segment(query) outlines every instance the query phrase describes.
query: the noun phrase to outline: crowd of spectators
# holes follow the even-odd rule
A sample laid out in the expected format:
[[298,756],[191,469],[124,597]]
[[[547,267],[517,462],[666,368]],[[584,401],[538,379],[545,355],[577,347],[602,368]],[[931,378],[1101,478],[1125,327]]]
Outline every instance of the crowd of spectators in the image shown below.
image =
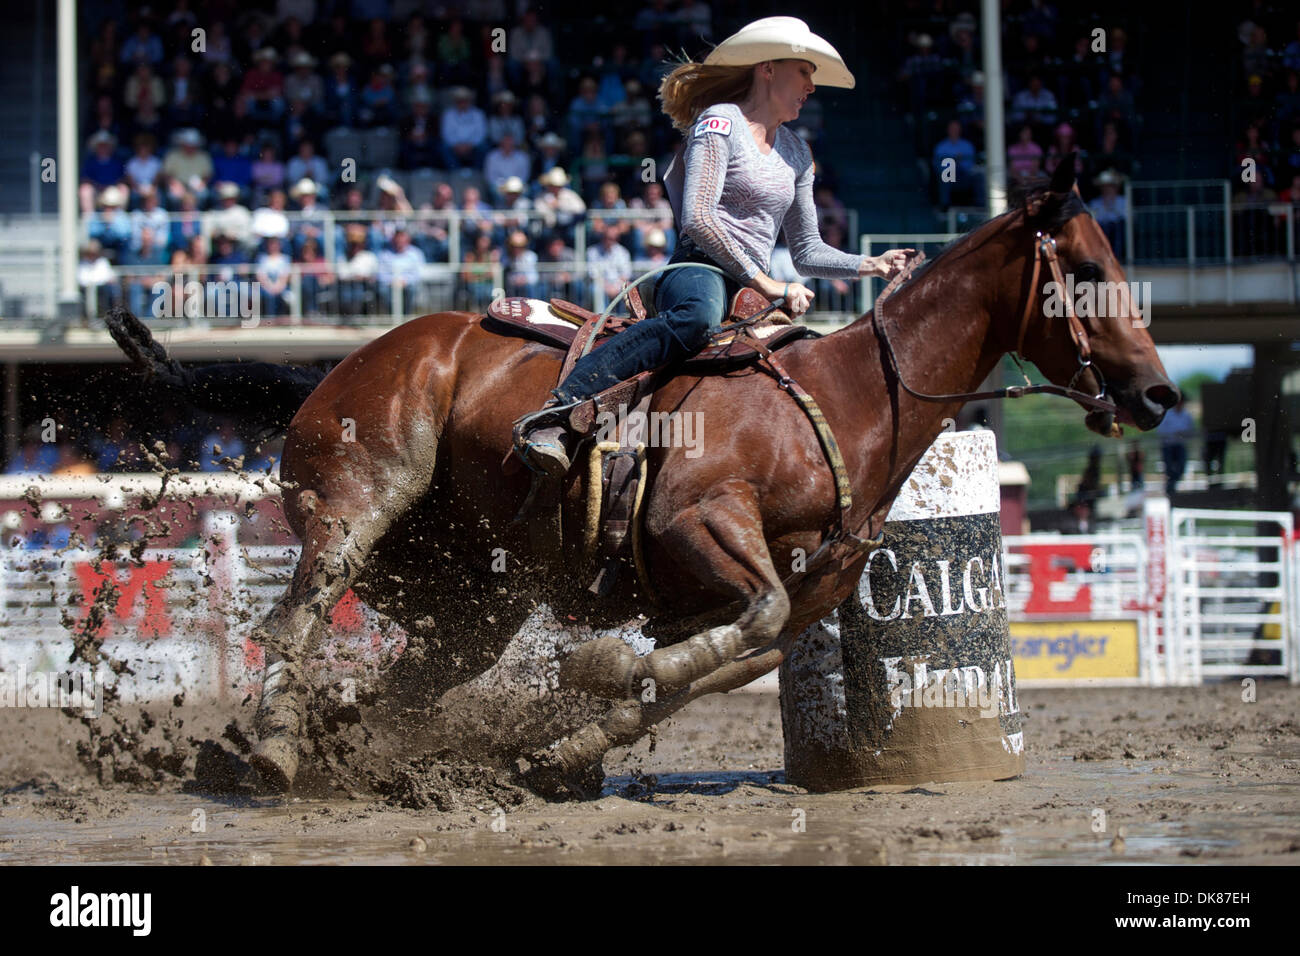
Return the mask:
[[1237,131],[1234,156],[1227,176],[1234,184],[1234,254],[1239,255],[1273,255],[1286,249],[1286,206],[1300,206],[1300,18],[1294,9],[1283,15],[1264,5],[1252,5],[1250,14],[1240,21],[1237,28],[1239,54],[1232,82],[1235,99],[1233,115]]
[[[1134,172],[1134,154],[1143,123],[1137,104],[1142,84],[1122,26],[1102,28],[1078,15],[1074,19],[1046,0],[1013,5],[1002,19],[1004,110],[1008,186],[1054,172],[1063,157],[1073,152],[1081,190],[1114,243],[1122,241],[1124,210],[1119,185]],[[916,135],[915,147],[930,171],[933,202],[942,211],[954,205],[986,207],[985,80],[975,5],[940,1],[933,5],[931,18],[906,34],[910,49],[898,67],[899,92]]]
[[[1143,85],[1126,29],[1118,25],[1100,26],[1089,12],[1074,15],[1047,0],[1013,4],[1002,20],[1006,160],[1008,185],[1053,172],[1063,156],[1075,151],[1080,188],[1119,256],[1123,257],[1126,219],[1125,181],[1135,173],[1143,120],[1139,106]],[[1234,255],[1275,254],[1285,249],[1286,206],[1300,204],[1300,21],[1294,11],[1252,1],[1237,18],[1237,55],[1230,83],[1235,141],[1225,175],[1234,185]],[[985,78],[981,68],[979,26],[972,3],[939,1],[906,35],[909,48],[898,64],[899,95],[915,134],[915,148],[928,169],[935,208],[986,207]]]
[[[507,9],[504,0],[447,4],[445,16],[427,16],[425,3],[390,0],[280,0],[261,9],[173,0],[169,5],[134,7],[124,19],[84,13],[89,82],[80,196],[89,231],[79,268],[82,285],[147,314],[156,282],[183,270],[226,281],[237,275],[258,279],[261,315],[284,315],[300,294],[302,313],[387,313],[395,287],[408,292],[407,309],[418,307],[419,279],[427,263],[448,263],[463,304],[481,299],[496,263],[504,264],[510,292],[561,290],[566,298],[580,297],[596,283],[611,289],[632,275],[631,263],[671,253],[676,237],[660,174],[679,137],[654,101],[660,79],[671,67],[669,51],[703,52],[716,31],[711,7],[699,0],[652,0],[639,11],[619,11],[628,28],[602,36],[602,45],[562,44],[537,9]],[[568,286],[552,281],[572,258],[579,224],[601,274],[576,269]],[[462,213],[458,261],[452,264],[446,210]],[[313,213],[334,210],[334,235]],[[649,210],[632,221],[616,218],[622,210]]]
[[220,416],[202,420],[184,421],[172,410],[167,410],[158,426],[158,433],[170,436],[160,447],[147,449],[131,433],[125,420],[115,415],[101,428],[87,429],[85,441],[60,435],[53,440],[37,425],[30,426],[23,432],[18,448],[3,470],[6,475],[35,474],[49,476],[152,471],[160,464],[185,471],[206,472],[242,471],[269,474],[277,471],[280,440],[247,442],[230,419]]
[[[162,442],[152,439],[148,451],[132,433],[123,417],[111,414],[103,425],[83,428],[75,437],[65,431],[53,436],[40,425],[29,426],[22,434],[16,450],[4,467],[4,475],[83,476],[111,473],[154,472],[160,466],[191,472],[241,472],[251,477],[277,475],[283,438],[254,440],[241,434],[233,421],[222,416],[185,421],[170,407],[163,412],[156,434],[169,436]],[[46,501],[23,531],[20,513],[9,511],[0,524],[0,547],[29,549],[89,547],[111,539],[123,543],[140,539],[144,532],[140,526],[109,519],[77,538],[72,533],[74,513],[56,501]]]

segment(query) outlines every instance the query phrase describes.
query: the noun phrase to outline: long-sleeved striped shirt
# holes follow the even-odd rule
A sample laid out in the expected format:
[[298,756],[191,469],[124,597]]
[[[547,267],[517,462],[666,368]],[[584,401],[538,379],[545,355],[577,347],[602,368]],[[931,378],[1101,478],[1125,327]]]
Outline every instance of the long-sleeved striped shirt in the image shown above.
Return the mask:
[[824,278],[856,278],[862,257],[835,249],[821,240],[813,196],[814,165],[807,145],[784,124],[779,128],[773,149],[766,155],[761,152],[738,105],[724,102],[703,110],[686,141],[680,227],[685,236],[742,283],[769,271],[771,256],[782,227],[796,268],[801,275]]

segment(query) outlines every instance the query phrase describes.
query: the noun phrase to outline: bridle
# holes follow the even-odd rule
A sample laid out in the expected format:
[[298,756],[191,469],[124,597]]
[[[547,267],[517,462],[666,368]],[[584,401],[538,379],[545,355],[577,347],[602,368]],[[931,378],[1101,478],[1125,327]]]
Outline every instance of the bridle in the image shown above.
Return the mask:
[[[1075,313],[1073,303],[1064,295],[1065,283],[1054,237],[1042,231],[1036,231],[1033,266],[1020,321],[1015,351],[1011,353],[1025,380],[1026,384],[979,392],[932,394],[919,392],[908,385],[902,374],[885,325],[883,307],[885,302],[925,259],[924,252],[918,252],[899,275],[895,276],[877,298],[873,311],[873,323],[895,376],[903,389],[918,400],[943,403],[990,399],[1017,398],[1032,394],[1052,394],[1062,396],[1099,411],[1117,413],[1118,405],[1104,398],[1107,387],[1100,369],[1092,363],[1090,342],[1086,330]],[[1078,367],[1066,387],[1048,383],[1032,385],[1021,363],[1024,343],[1037,297],[1037,287],[1044,260],[1062,296],[1067,321],[1076,352]],[[1091,368],[1099,389],[1095,396],[1074,388],[1082,375]],[[1042,199],[1026,207],[1026,220],[1035,215]]]

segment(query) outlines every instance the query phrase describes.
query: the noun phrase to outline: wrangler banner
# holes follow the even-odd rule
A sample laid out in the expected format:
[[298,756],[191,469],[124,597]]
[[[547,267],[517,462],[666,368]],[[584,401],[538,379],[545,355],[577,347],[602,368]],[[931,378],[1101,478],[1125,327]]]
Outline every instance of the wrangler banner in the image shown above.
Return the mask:
[[1136,681],[1139,677],[1139,636],[1137,620],[1106,620],[1010,622],[1011,644],[1016,675],[1020,681],[1100,683]]

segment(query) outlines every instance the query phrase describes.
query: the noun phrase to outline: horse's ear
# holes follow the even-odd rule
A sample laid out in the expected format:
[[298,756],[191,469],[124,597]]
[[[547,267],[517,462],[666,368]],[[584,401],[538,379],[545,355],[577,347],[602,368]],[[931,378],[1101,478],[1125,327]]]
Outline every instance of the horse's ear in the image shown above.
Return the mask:
[[1075,167],[1077,155],[1075,150],[1061,158],[1053,173],[1049,187],[1051,192],[1058,195],[1063,195],[1071,191],[1076,181]]

